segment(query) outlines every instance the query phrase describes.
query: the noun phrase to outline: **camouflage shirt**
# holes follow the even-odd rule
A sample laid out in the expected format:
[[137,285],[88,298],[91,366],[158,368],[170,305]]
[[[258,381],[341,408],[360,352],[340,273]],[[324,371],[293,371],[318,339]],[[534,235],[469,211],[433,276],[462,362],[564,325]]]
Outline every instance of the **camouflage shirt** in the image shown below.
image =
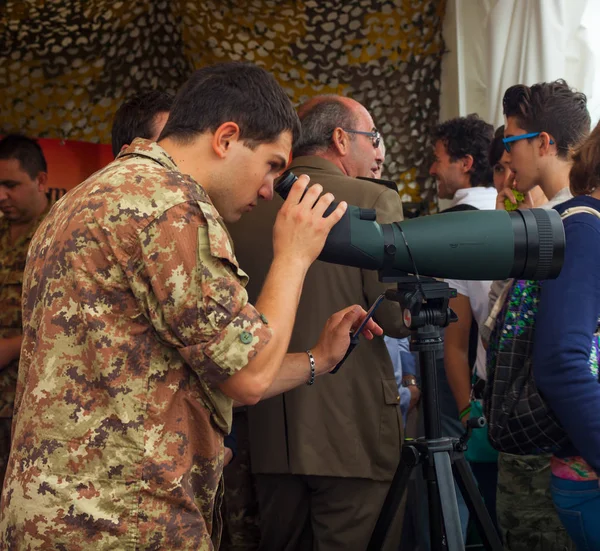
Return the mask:
[[[22,333],[21,301],[23,278],[27,253],[31,240],[43,217],[47,214],[47,209],[43,214],[32,221],[26,233],[13,242],[10,236],[10,223],[4,216],[0,217],[0,339],[14,337]],[[18,368],[18,360],[15,360],[0,371],[0,418],[8,418],[12,416]]]
[[222,493],[223,438],[231,422],[231,401],[220,392],[217,385],[246,365],[267,343],[272,333],[254,307],[247,303],[246,276],[239,268],[222,220],[201,186],[178,170],[173,160],[155,143],[138,139],[111,164],[95,174],[55,205],[32,241],[24,278],[23,301],[24,339],[15,405],[13,445],[0,508],[0,533],[5,543],[21,549],[211,549],[218,546],[221,531],[219,510]]

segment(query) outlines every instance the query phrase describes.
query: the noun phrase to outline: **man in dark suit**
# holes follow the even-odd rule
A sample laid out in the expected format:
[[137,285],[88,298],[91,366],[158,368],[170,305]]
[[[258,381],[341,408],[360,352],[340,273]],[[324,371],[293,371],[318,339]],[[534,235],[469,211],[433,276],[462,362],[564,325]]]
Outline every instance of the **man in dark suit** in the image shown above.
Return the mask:
[[[260,512],[261,548],[268,550],[365,550],[400,458],[402,427],[398,391],[390,358],[382,337],[368,342],[363,340],[346,361],[338,373],[250,408],[249,416],[252,471],[256,474]],[[402,219],[402,205],[397,192],[375,182],[357,179],[374,177],[381,152],[378,148],[380,137],[367,110],[356,101],[338,96],[319,96],[299,108],[303,137],[295,151],[290,169],[296,174],[307,174],[335,197],[356,206],[376,209],[378,223],[388,223]],[[303,352],[313,343],[328,314],[341,306],[357,302],[367,308],[390,286],[380,283],[377,272],[317,262],[307,274],[289,350]],[[263,203],[243,221],[230,227],[238,258],[250,276],[249,296],[257,296],[264,279],[272,252],[272,227],[281,200]],[[374,316],[387,335],[400,338],[407,335],[398,304],[384,300]]]

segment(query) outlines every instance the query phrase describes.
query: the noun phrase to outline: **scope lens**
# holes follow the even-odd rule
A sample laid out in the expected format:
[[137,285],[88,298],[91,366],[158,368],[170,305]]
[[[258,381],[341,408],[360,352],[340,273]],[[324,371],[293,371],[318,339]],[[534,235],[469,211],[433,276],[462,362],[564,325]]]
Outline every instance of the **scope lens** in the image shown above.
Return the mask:
[[513,227],[515,245],[514,250],[514,262],[510,277],[521,279],[543,280],[557,277],[560,273],[564,259],[565,249],[565,238],[563,225],[560,215],[555,210],[535,208],[536,209],[518,210],[509,213]]

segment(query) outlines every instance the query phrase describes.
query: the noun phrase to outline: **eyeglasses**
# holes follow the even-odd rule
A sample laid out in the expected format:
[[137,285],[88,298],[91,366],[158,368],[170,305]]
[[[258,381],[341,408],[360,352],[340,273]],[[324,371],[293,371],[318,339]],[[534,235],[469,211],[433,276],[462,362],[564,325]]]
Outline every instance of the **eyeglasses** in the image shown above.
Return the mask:
[[[530,139],[539,136],[542,132],[536,132],[534,133],[529,133],[521,135],[512,136],[502,139],[503,144],[506,151],[510,153],[511,149],[511,143],[514,142],[525,139]],[[551,138],[549,144],[554,144],[554,142]]]
[[368,136],[372,138],[372,143],[374,148],[378,148],[380,144],[381,140],[381,134],[376,130],[368,132],[366,131],[361,131],[345,129],[342,128],[345,132],[350,133]]

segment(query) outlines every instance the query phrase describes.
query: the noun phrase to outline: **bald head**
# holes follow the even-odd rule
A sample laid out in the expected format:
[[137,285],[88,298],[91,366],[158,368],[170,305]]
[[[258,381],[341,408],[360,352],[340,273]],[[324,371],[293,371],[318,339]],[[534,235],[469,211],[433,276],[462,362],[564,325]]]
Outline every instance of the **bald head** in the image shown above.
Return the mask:
[[335,95],[324,95],[311,98],[297,109],[302,126],[302,137],[294,149],[294,157],[313,155],[322,157],[334,163],[347,175],[353,177],[374,177],[378,169],[377,164],[381,153],[374,145],[374,137],[362,133],[370,133],[375,131],[373,120],[365,107],[353,99]]

